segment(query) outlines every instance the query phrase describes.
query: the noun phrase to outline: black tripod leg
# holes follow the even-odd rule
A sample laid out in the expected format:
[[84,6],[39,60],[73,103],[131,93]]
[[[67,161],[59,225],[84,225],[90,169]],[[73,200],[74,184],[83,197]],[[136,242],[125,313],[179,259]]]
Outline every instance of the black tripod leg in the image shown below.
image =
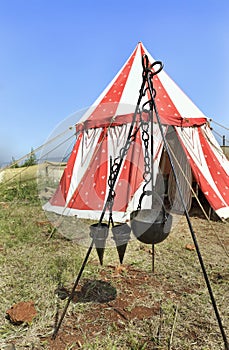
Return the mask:
[[54,332],[52,336],[52,339],[55,339],[59,330],[66,313],[69,305],[74,296],[75,290],[78,284],[84,269],[91,252],[94,243],[94,239],[92,239],[91,244],[88,250],[77,277],[71,292],[68,298],[67,302],[60,318],[54,330]]

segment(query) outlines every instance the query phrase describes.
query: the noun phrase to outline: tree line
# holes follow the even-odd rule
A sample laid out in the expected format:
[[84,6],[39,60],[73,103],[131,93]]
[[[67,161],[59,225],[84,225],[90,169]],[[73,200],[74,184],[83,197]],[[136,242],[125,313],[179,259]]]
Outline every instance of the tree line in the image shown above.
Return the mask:
[[19,163],[13,158],[15,157],[12,157],[11,168],[27,167],[29,166],[36,165],[37,163],[37,159],[35,154],[33,148],[32,148],[30,153],[28,157],[23,163],[19,165]]

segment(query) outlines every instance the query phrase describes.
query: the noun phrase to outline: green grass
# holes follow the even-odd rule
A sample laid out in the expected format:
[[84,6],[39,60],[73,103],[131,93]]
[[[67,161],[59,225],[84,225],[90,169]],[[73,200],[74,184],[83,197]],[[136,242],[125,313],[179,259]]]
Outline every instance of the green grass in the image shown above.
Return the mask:
[[[122,350],[168,349],[171,340],[170,350],[217,350],[224,349],[222,339],[195,251],[188,251],[184,246],[192,241],[185,219],[181,218],[179,222],[165,241],[155,246],[155,274],[151,270],[151,260],[150,247],[133,240],[129,243],[124,260],[124,271],[116,275],[115,268],[118,264],[118,255],[114,248],[105,249],[103,268],[98,263],[98,259],[94,248],[84,271],[81,286],[87,281],[102,280],[112,285],[117,292],[117,299],[107,304],[90,302],[71,303],[60,331],[63,341],[59,340],[55,348],[50,340],[58,307],[62,310],[66,302],[57,298],[55,291],[58,286],[62,285],[70,290],[85,256],[86,248],[79,246],[72,240],[66,239],[57,231],[50,236],[52,229],[52,224],[48,222],[37,195],[36,182],[31,180],[21,181],[17,180],[0,187],[0,265],[1,269],[0,282],[0,349],[4,349],[5,345],[14,342],[16,349],[47,350],[87,349]],[[212,222],[216,236],[206,220],[195,217],[191,218],[200,246],[203,257],[226,332],[229,332],[229,311],[228,307],[229,293],[228,282],[229,278],[228,257],[222,247],[221,242],[228,250],[228,223]],[[13,325],[5,318],[6,310],[16,302],[34,300],[37,314],[31,324]],[[137,308],[156,309],[151,317],[139,318],[132,316]],[[117,317],[117,310],[129,316],[128,320]],[[85,220],[83,224],[86,231],[87,222]],[[119,302],[125,304],[124,308],[120,307]],[[117,319],[110,319],[113,314]]]

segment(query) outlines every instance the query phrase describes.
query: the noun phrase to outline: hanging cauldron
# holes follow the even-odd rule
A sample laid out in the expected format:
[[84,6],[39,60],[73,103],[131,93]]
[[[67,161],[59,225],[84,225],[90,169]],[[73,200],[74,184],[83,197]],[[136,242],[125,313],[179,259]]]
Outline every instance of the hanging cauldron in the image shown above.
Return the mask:
[[109,227],[108,226],[106,223],[97,223],[90,225],[90,235],[93,239],[95,244],[96,249],[100,262],[101,266],[103,263],[103,258],[106,241],[106,240],[108,236]]
[[170,232],[172,224],[172,215],[168,213],[162,208],[158,213],[158,209],[144,209],[133,211],[130,216],[131,221],[131,225],[132,231],[138,240],[144,243],[149,244],[156,244],[161,242],[166,239]]
[[116,244],[116,247],[118,252],[120,263],[122,264],[128,241],[130,240],[130,235],[131,229],[129,225],[125,223],[123,224],[119,224],[112,227],[112,231],[114,240]]

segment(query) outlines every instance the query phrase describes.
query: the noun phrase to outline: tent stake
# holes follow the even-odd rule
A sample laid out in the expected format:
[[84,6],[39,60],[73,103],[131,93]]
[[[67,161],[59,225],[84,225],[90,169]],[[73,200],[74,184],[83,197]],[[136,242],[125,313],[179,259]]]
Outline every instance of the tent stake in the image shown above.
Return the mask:
[[57,324],[52,336],[52,339],[55,339],[57,335],[64,318],[70,303],[74,296],[75,290],[78,284],[84,269],[86,265],[88,259],[92,250],[94,242],[94,240],[93,238],[89,247],[86,255],[81,267],[78,275],[76,279],[71,292],[69,296],[64,309],[58,323]]

